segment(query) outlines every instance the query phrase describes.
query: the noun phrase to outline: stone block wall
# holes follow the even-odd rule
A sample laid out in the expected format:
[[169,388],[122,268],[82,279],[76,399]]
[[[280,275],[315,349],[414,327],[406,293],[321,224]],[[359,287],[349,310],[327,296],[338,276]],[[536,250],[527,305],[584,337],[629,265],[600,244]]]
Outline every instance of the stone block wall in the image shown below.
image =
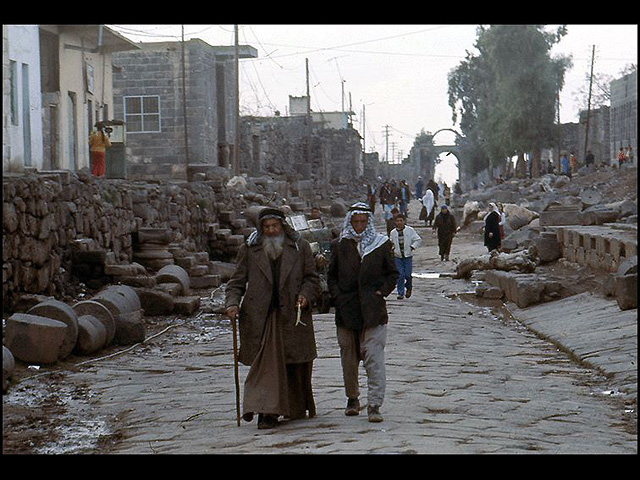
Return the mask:
[[596,225],[590,226],[571,226],[555,227],[558,241],[561,246],[562,254],[568,261],[611,273],[616,272],[618,268],[624,261],[637,255],[637,231],[626,225],[622,225],[618,228],[611,226]]
[[224,210],[241,210],[242,206],[227,193],[220,181],[208,181],[159,184],[115,180],[95,179],[85,172],[52,171],[3,176],[3,307],[8,311],[22,294],[39,294],[64,299],[77,281],[73,273],[74,252],[82,251],[87,257],[87,250],[108,255],[109,260],[116,264],[132,263],[133,247],[132,234],[142,227],[167,228],[171,230],[172,240],[189,251],[207,251],[212,230],[227,227],[218,223],[218,206],[224,203]]

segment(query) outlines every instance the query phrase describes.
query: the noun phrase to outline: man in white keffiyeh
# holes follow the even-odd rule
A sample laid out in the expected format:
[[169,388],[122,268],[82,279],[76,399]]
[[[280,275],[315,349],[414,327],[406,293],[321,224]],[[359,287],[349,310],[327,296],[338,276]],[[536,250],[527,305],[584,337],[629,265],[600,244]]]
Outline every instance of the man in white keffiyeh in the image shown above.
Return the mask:
[[387,236],[376,232],[373,222],[372,213],[367,204],[358,203],[349,208],[340,237],[332,243],[330,263],[327,276],[329,288],[335,307],[337,332],[347,403],[345,414],[349,416],[358,415],[360,410],[358,374],[359,364],[362,360],[367,373],[368,385],[367,411],[370,422],[381,422],[383,418],[379,411],[384,399],[386,381],[384,348],[386,343],[388,316],[385,299],[395,287],[398,275],[392,252],[391,244]]
[[[340,239],[348,238],[354,240],[358,243],[358,250],[361,257],[363,257],[377,248],[389,239],[385,235],[377,233],[374,225],[372,212],[367,204],[360,202],[353,205],[349,210],[345,218],[341,234]],[[367,215],[366,224],[364,230],[357,232],[352,222],[354,215],[358,216]],[[356,217],[356,219],[364,223],[364,219]]]

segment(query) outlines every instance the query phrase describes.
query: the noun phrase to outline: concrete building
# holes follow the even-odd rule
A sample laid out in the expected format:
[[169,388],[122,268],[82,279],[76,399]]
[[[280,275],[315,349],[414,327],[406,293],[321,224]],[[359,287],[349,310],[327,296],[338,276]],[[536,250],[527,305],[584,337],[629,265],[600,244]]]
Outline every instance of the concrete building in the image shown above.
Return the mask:
[[89,135],[96,121],[110,119],[113,105],[111,58],[113,52],[138,48],[133,43],[103,25],[3,25],[3,171],[20,171],[26,167],[39,170],[66,169],[74,171],[90,167]]
[[[637,150],[637,71],[635,71],[611,82],[610,87],[611,95],[610,118],[610,146],[609,151],[610,159],[616,159],[620,147],[626,148],[630,145],[635,153]],[[637,158],[634,154],[634,166],[637,166]]]
[[102,25],[40,25],[40,79],[42,92],[43,150],[43,168],[48,169],[66,169],[74,171],[90,167],[89,135],[96,122],[113,119],[112,57],[115,52],[138,48],[135,44],[112,30]]
[[3,25],[3,136],[3,171],[20,171],[25,167],[34,167],[42,170],[43,162],[42,113],[40,86],[40,63],[39,30],[38,25]]
[[[235,50],[233,46],[211,46],[198,38],[183,42],[162,42],[140,43],[138,51],[121,52],[114,57],[115,116],[126,122],[127,178],[187,179],[189,170],[202,165],[228,167],[232,159],[235,140],[236,84],[234,62]],[[239,46],[239,58],[257,58],[257,50],[249,46]]]

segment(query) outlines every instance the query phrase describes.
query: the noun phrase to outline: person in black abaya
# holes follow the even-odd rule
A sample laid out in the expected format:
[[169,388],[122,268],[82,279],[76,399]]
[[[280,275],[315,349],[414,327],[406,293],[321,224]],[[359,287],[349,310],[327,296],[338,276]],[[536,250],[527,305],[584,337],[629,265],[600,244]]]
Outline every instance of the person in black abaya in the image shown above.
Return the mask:
[[501,245],[501,237],[500,226],[501,216],[497,206],[495,203],[490,203],[490,212],[485,216],[484,235],[484,244],[488,249],[489,253],[490,251],[500,249]]

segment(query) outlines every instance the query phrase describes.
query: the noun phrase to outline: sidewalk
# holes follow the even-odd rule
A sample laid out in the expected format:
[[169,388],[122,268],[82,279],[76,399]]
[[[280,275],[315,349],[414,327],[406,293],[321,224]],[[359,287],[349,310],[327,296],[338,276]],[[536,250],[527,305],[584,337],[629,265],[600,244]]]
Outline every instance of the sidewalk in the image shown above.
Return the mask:
[[619,309],[617,301],[585,293],[556,301],[521,309],[512,304],[507,305],[511,314],[533,331],[552,342],[584,363],[603,372],[614,380],[620,391],[629,394],[635,404],[637,397],[637,309],[623,311]]

